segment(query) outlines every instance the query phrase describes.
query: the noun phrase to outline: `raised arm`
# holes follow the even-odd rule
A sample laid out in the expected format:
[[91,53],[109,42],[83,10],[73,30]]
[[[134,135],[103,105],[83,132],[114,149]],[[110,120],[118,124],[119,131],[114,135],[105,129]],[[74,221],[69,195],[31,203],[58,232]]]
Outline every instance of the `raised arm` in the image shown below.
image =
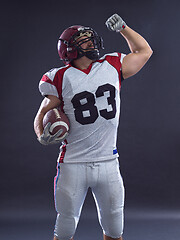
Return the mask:
[[129,46],[131,53],[130,53],[124,57],[122,64],[122,70],[123,78],[125,79],[130,77],[136,74],[145,64],[151,56],[152,54],[152,50],[151,48],[145,39],[139,34],[126,25],[126,24],[118,14],[115,14],[109,18],[106,22],[108,29],[113,31],[120,32],[121,34],[126,40]]

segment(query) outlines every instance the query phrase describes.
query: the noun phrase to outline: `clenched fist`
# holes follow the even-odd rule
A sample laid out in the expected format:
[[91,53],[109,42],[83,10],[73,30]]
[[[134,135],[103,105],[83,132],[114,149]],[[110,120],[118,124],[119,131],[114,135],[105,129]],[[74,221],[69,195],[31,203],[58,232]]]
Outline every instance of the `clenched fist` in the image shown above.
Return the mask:
[[126,26],[126,24],[123,20],[118,14],[115,14],[113,15],[109,18],[108,19],[105,24],[106,24],[106,25],[109,30],[119,32],[123,30]]

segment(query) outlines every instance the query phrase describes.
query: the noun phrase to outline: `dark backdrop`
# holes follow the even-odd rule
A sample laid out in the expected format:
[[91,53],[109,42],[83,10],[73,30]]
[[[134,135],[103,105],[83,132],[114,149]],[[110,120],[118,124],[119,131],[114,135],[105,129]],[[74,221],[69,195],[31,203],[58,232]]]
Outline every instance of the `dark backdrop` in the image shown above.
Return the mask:
[[[17,209],[40,209],[49,207],[53,209],[53,178],[56,173],[56,161],[58,154],[58,146],[50,146],[46,147],[39,144],[33,130],[33,121],[42,98],[38,90],[38,84],[41,77],[45,72],[54,67],[63,66],[58,57],[56,46],[58,37],[63,30],[71,25],[79,24],[92,27],[103,37],[105,48],[101,54],[117,51],[125,53],[129,52],[126,42],[120,35],[107,30],[104,23],[109,16],[116,12],[122,16],[129,26],[144,36],[150,44],[154,52],[148,63],[137,75],[126,80],[122,83],[121,100],[122,98],[120,124],[118,134],[118,149],[120,153],[120,163],[126,189],[126,206],[137,208],[142,207],[160,209],[169,209],[178,208],[180,197],[179,186],[180,180],[179,171],[180,149],[180,105],[179,58],[179,9],[180,5],[178,0],[164,1],[125,0],[97,1],[93,0],[89,1],[55,1],[7,1],[2,4],[0,17],[1,27],[1,126],[0,130],[1,136],[0,187],[1,191],[0,206],[1,211]],[[87,207],[93,206],[93,202],[89,193],[87,199]]]

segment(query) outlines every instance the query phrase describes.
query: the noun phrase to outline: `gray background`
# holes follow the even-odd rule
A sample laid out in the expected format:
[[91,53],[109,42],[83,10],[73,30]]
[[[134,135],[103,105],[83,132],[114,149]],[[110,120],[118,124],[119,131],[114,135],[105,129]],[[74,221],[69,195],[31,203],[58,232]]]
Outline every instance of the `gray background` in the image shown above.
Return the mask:
[[[146,213],[147,219],[160,213],[161,219],[166,219],[170,216],[177,220],[174,226],[178,224],[180,195],[179,187],[180,183],[179,169],[180,151],[180,114],[179,52],[179,10],[180,4],[178,0],[168,1],[164,0],[156,1],[131,0],[121,1],[117,0],[105,1],[71,1],[8,1],[2,5],[0,17],[1,27],[1,126],[0,197],[0,219],[1,237],[10,236],[22,239],[22,233],[38,232],[40,235],[34,235],[29,238],[34,239],[41,237],[48,239],[53,233],[55,214],[53,199],[53,179],[56,172],[56,161],[58,154],[58,146],[41,146],[36,139],[33,129],[33,121],[42,99],[38,89],[38,83],[44,73],[54,67],[64,66],[57,54],[57,40],[62,31],[69,26],[77,24],[93,27],[103,38],[105,48],[101,54],[117,51],[125,53],[130,53],[125,40],[118,34],[107,31],[104,21],[114,13],[119,13],[129,26],[142,35],[149,43],[154,51],[153,55],[145,67],[136,75],[122,82],[121,97],[122,101],[120,125],[118,132],[118,150],[120,154],[120,164],[126,190],[126,201],[125,214],[127,221],[127,235],[131,240],[130,231],[133,237],[137,235],[136,221],[131,223],[135,217],[141,220]],[[78,228],[77,237],[83,237],[84,231],[92,219],[96,224],[90,234],[102,234],[97,222],[94,202],[89,192],[82,214],[82,227]],[[153,222],[154,229],[156,233],[156,222]],[[163,231],[159,230],[160,240]],[[45,228],[47,232],[43,236]]]

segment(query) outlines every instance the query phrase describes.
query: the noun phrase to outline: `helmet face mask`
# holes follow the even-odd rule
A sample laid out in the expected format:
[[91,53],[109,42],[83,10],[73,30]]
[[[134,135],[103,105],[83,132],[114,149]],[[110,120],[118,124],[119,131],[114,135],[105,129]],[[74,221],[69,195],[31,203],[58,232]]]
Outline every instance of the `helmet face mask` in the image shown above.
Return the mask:
[[65,30],[61,35],[58,42],[58,51],[60,58],[61,59],[67,64],[76,59],[83,57],[81,56],[85,56],[92,60],[97,60],[99,57],[99,50],[104,48],[103,47],[103,42],[102,38],[98,36],[98,35],[93,29],[89,27],[77,26],[72,26]]
[[[84,29],[82,32],[81,30],[78,37],[77,38],[75,35],[74,40],[75,38],[74,45],[76,48],[78,52],[78,56],[77,59],[83,56],[85,56],[92,60],[97,60],[99,57],[99,49],[101,48],[100,44],[100,40],[98,35],[93,31],[95,30]],[[85,48],[82,46],[85,45]]]

